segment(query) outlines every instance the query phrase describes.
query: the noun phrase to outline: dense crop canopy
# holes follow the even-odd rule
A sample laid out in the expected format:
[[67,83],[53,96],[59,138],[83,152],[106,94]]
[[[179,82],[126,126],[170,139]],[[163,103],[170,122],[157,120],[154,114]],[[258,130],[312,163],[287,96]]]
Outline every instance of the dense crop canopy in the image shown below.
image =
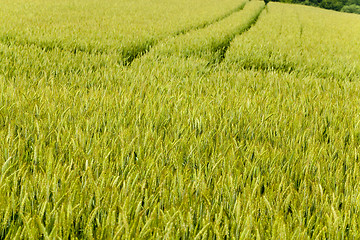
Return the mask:
[[[113,1],[144,12],[146,20],[143,24],[136,15],[123,15],[128,10],[109,3],[108,8],[100,8],[98,1],[15,1],[2,1],[1,13],[21,12],[29,14],[28,18],[14,19],[1,25],[3,34],[18,31],[16,38],[2,38],[0,49],[0,239],[77,239],[316,239],[360,238],[360,190],[360,121],[359,42],[359,17],[300,6],[270,3],[264,9],[264,2],[251,1],[241,10],[242,2],[226,1],[221,9],[218,1],[209,1],[200,12],[201,1],[194,1],[192,10],[186,0],[177,1],[173,7],[166,1],[152,1],[148,14],[138,1]],[[110,49],[123,45],[116,45],[117,34],[101,28],[102,11],[113,14],[114,27],[126,31],[130,39],[146,40],[146,34],[151,33],[157,40],[151,51],[126,66],[119,62],[119,53]],[[56,39],[64,46],[72,42],[90,44],[97,42],[107,51],[72,51],[59,45],[49,48],[42,47],[41,42]],[[162,4],[171,11],[186,5],[189,17],[152,16]],[[30,15],[36,11],[45,20],[47,11],[59,14],[57,23],[43,22]],[[94,21],[94,31],[72,29],[68,26],[84,26],[86,21]],[[121,25],[120,19],[133,19],[143,29],[136,32],[134,25]],[[197,26],[197,30],[178,32],[186,26]],[[227,17],[216,18],[231,9],[237,9]],[[172,20],[161,29],[157,24],[166,19]],[[53,34],[44,30],[54,28],[62,31]],[[207,24],[199,24],[206,19],[213,19]],[[199,11],[199,16],[194,17],[192,11]],[[226,48],[217,48],[225,42]]]
[[344,14],[326,10],[320,10],[316,8],[301,6],[291,6],[285,4],[273,3],[268,6],[269,11],[265,11],[259,20],[258,24],[249,33],[242,35],[235,39],[230,50],[227,57],[229,62],[248,69],[274,70],[286,72],[296,72],[303,75],[312,74],[318,77],[331,78],[346,80],[352,80],[359,79],[360,73],[360,16],[348,14]]
[[181,0],[149,0],[107,0],[103,1],[91,0],[80,0],[76,1],[70,0],[59,1],[39,0],[30,1],[18,0],[6,0],[0,2],[0,41],[11,43],[16,42],[25,45],[36,45],[45,49],[56,48],[74,51],[99,52],[111,52],[115,51],[121,54],[125,62],[128,58],[132,58],[139,52],[145,51],[160,39],[206,25],[218,20],[236,11],[243,5],[243,1],[235,0],[207,0],[203,1]]

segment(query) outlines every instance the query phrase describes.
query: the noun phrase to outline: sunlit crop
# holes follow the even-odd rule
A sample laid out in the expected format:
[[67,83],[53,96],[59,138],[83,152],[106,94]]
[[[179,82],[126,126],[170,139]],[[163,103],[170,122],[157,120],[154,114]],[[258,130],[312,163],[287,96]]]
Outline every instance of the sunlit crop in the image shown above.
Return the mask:
[[[16,1],[2,1],[1,12],[9,15],[8,22],[0,21],[0,123],[0,239],[317,239],[359,239],[360,171],[359,159],[360,129],[359,36],[360,16],[320,9],[276,3],[224,1],[161,1],[106,1],[108,5],[95,1]],[[115,49],[123,47],[120,36],[108,29],[123,29],[122,34],[136,41],[125,43],[130,47],[147,40],[148,34],[156,40],[145,50],[134,50],[133,59],[126,65]],[[74,51],[71,44],[94,47],[105,51]],[[53,18],[54,22],[35,20],[30,11],[47,20]],[[169,15],[153,14],[170,8]],[[138,23],[121,25],[120,19]],[[44,43],[57,43],[46,49]],[[11,12],[23,13],[16,18]],[[132,32],[135,25],[142,29]]]

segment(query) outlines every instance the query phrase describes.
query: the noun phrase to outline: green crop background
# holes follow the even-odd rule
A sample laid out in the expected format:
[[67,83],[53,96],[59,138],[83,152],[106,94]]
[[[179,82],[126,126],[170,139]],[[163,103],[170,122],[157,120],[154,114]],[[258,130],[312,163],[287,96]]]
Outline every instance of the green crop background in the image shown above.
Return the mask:
[[201,1],[173,0],[97,1],[3,0],[0,6],[0,239],[356,239],[360,238],[360,81],[360,16],[309,7],[257,1],[211,0]]

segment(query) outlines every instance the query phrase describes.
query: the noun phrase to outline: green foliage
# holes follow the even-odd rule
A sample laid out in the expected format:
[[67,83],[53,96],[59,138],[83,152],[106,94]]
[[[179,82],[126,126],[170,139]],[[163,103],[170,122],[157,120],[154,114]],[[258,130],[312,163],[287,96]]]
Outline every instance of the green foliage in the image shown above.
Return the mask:
[[353,5],[348,5],[343,7],[341,10],[343,12],[351,13],[355,13],[360,14],[360,7],[359,5],[351,4]]
[[[360,1],[358,0],[277,0],[273,2],[277,2],[294,3],[300,4],[303,4],[313,6],[317,6],[322,8],[334,10],[338,11],[355,13],[359,13],[358,8],[359,6],[360,8]],[[346,11],[342,10],[345,9]]]

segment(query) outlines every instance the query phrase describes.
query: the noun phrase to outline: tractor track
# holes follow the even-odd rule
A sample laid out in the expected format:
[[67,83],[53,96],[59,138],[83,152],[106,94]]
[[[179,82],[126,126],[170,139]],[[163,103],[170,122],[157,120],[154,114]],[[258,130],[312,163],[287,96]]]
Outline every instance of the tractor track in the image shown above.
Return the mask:
[[247,2],[240,3],[240,5],[226,13],[214,19],[205,22],[198,25],[188,27],[184,29],[178,31],[162,38],[156,39],[148,39],[148,40],[132,46],[126,48],[114,50],[114,52],[109,52],[106,47],[102,48],[95,47],[89,46],[83,46],[79,44],[74,44],[70,46],[66,46],[58,40],[48,41],[38,41],[27,39],[20,38],[14,34],[6,34],[0,37],[0,42],[8,46],[16,45],[14,46],[36,47],[42,50],[47,52],[52,51],[57,49],[62,51],[66,51],[75,54],[82,52],[88,54],[110,54],[114,53],[120,55],[119,63],[126,66],[130,66],[133,61],[147,53],[150,49],[165,39],[171,37],[175,37],[180,35],[185,34],[191,31],[202,29],[207,27],[228,17],[234,13],[239,11],[243,9]]
[[212,65],[221,63],[225,59],[226,53],[234,38],[250,30],[256,23],[266,6],[265,4],[261,5],[261,2],[251,2],[247,4],[247,8],[243,9],[244,12],[238,14],[240,15],[233,15],[227,19],[222,19],[225,21],[218,21],[217,24],[210,25],[206,28],[199,29],[185,35],[169,38],[158,44],[160,48],[155,48],[153,52],[154,56],[158,57],[175,56],[187,58],[187,57],[192,56],[209,60],[208,65]]
[[218,63],[218,64],[222,62],[225,59],[226,53],[231,44],[231,43],[235,37],[243,34],[248,31],[255,25],[261,14],[264,10],[266,6],[264,6],[253,18],[253,19],[237,33],[232,36],[228,39],[230,41],[225,42],[216,52],[219,54],[215,54],[218,56],[214,59],[214,62]]

